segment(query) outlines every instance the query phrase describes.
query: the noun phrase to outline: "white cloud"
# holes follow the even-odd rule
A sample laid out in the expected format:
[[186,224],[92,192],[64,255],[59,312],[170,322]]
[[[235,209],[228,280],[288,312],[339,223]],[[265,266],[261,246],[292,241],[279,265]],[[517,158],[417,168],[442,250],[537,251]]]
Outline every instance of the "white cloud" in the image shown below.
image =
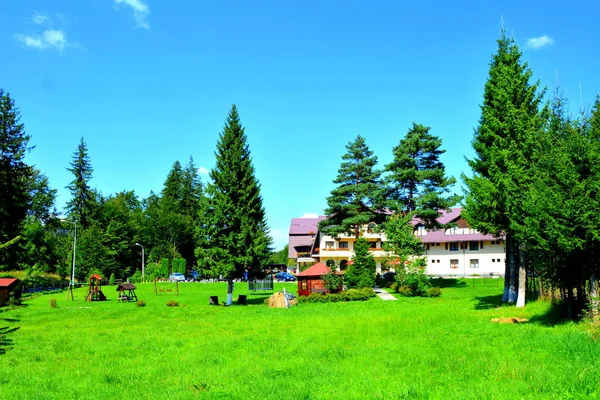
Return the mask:
[[528,39],[526,43],[526,47],[529,48],[535,49],[539,49],[553,44],[553,39],[546,35],[542,36]]
[[198,173],[202,175],[209,175],[209,170],[206,168],[201,166],[201,167],[198,168]]
[[136,27],[140,27],[145,29],[149,29],[149,24],[147,20],[147,17],[150,12],[148,5],[141,0],[114,0],[114,3],[118,6],[124,4],[132,9],[134,13],[134,19],[136,23]]
[[31,19],[34,23],[39,25],[44,23],[48,21],[49,19],[49,17],[45,15],[41,14],[35,11]]
[[42,32],[41,35],[30,35],[20,34],[14,35],[15,39],[29,47],[41,50],[50,49],[54,48],[61,52],[68,47],[73,46],[67,39],[66,33],[61,30],[47,29]]
[[318,218],[318,214],[314,213],[306,213],[300,218]]

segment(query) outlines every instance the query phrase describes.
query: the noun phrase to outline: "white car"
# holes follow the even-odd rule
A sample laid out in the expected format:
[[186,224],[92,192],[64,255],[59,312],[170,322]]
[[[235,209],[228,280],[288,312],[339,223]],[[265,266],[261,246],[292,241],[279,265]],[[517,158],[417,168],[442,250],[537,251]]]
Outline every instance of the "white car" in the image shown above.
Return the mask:
[[185,276],[183,274],[179,273],[173,273],[169,275],[168,281],[171,282],[185,282],[186,280]]

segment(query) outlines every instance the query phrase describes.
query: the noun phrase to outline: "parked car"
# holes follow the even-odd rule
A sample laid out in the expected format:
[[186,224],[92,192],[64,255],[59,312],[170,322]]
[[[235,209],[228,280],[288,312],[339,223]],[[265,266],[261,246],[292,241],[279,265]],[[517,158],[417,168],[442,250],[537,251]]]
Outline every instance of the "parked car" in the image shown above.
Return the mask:
[[169,275],[168,281],[171,282],[185,282],[186,280],[185,276],[181,273],[173,273]]
[[292,275],[292,274],[285,272],[280,272],[276,274],[275,277],[278,282],[284,281],[285,282],[292,282],[296,280],[295,276]]
[[187,275],[187,280],[191,282],[201,281],[201,276],[198,271],[194,270],[191,270]]

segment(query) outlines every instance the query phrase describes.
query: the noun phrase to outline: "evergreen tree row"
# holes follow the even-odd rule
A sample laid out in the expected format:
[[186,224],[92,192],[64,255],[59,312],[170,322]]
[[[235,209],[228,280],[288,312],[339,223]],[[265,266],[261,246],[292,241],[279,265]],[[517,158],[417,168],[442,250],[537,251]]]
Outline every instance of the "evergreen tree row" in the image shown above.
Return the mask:
[[47,178],[39,171],[24,162],[30,138],[19,119],[20,114],[9,94],[0,89],[0,138],[1,142],[0,175],[0,270],[23,270],[55,273],[67,278],[71,273],[75,230],[77,235],[75,278],[83,281],[92,273],[124,279],[135,277],[141,279],[141,249],[145,250],[147,269],[145,279],[164,278],[171,272],[187,272],[193,269],[200,270],[202,274],[226,279],[231,283],[248,269],[258,274],[268,262],[271,242],[258,181],[255,177],[249,149],[236,107],[232,108],[217,146],[216,167],[211,172],[212,183],[203,184],[198,173],[198,168],[191,157],[185,166],[176,160],[167,176],[161,194],[152,193],[145,199],[140,199],[132,190],[106,196],[92,187],[93,168],[87,145],[82,137],[67,168],[73,175],[73,180],[67,187],[72,195],[66,206],[66,218],[60,219],[55,207],[56,190],[49,187]]

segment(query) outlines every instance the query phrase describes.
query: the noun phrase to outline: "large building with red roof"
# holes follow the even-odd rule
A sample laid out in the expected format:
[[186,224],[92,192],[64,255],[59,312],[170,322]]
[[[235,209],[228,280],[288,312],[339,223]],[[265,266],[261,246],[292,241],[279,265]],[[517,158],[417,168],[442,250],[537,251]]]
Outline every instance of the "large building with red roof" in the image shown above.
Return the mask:
[[[500,275],[504,274],[505,252],[503,239],[480,233],[470,227],[461,215],[461,208],[452,208],[450,212],[443,212],[439,220],[443,223],[454,223],[455,227],[446,230],[428,231],[420,221],[414,220],[415,235],[421,238],[424,244],[427,261],[427,273],[431,275]],[[333,237],[319,233],[318,222],[327,217],[321,216],[317,218],[292,218],[289,234],[289,258],[294,259],[299,270],[319,262],[341,271],[346,269],[354,254],[354,236],[344,235]],[[389,254],[382,249],[386,239],[385,234],[375,232],[374,226],[371,224],[363,229],[361,235],[371,243],[371,250],[377,264],[377,269],[380,273],[386,271],[386,261],[393,259],[393,255]]]

